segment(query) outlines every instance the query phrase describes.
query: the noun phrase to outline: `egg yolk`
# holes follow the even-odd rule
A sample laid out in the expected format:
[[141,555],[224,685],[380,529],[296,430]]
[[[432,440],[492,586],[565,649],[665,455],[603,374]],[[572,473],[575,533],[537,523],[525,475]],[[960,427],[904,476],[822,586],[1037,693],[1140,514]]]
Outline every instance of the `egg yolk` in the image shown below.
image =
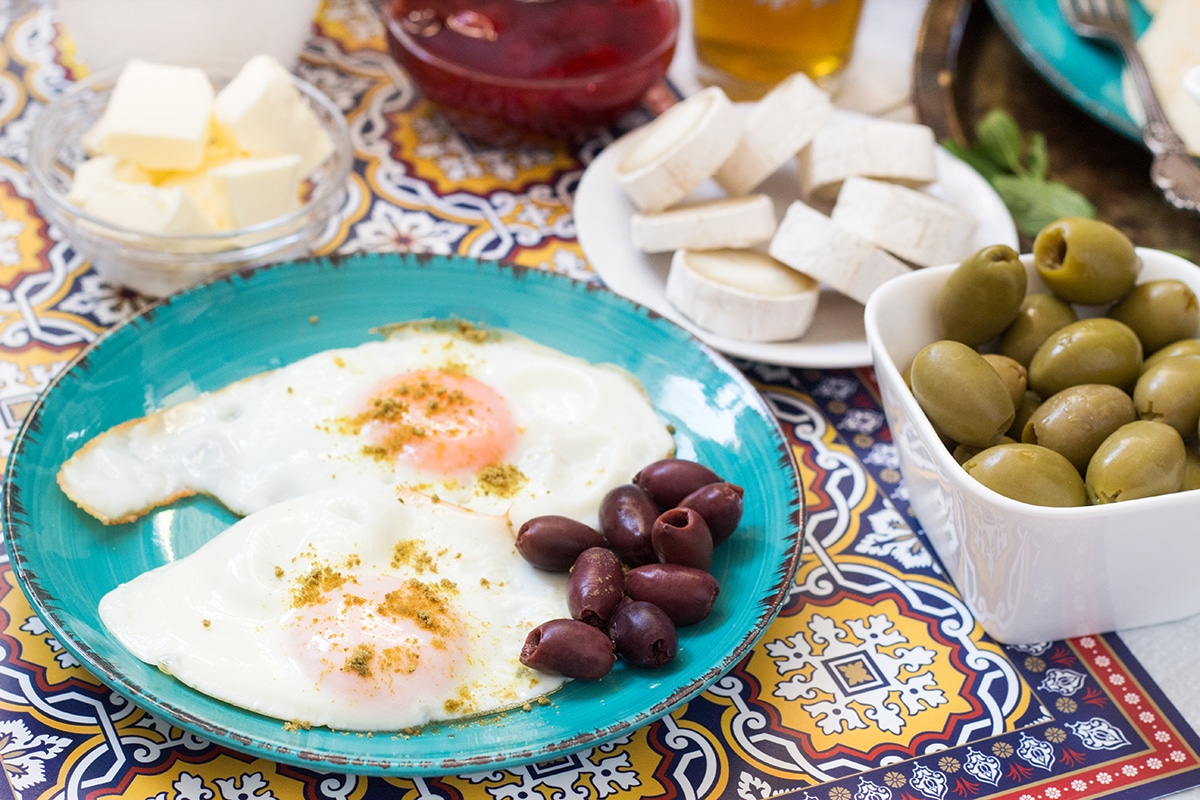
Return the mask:
[[404,458],[422,469],[445,475],[476,471],[503,461],[516,442],[516,426],[506,400],[492,387],[467,375],[437,370],[419,370],[392,377],[372,391],[365,410],[355,419],[371,444],[366,452],[380,459]]
[[322,690],[344,700],[394,705],[398,708],[451,694],[466,650],[465,626],[448,601],[455,592],[453,584],[428,582],[385,575],[361,576],[326,591],[295,596],[302,599],[289,619],[288,628],[297,662]]

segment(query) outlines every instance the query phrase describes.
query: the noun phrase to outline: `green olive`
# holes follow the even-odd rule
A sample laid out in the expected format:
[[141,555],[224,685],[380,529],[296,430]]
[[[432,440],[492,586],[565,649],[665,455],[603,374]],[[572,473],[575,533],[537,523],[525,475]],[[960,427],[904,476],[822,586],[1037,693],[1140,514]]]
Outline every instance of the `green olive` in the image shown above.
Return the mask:
[[995,369],[1007,386],[1015,409],[1022,403],[1027,387],[1027,371],[1025,367],[1016,361],[1006,356],[992,353],[984,353],[983,358]]
[[1028,378],[1030,389],[1047,398],[1070,386],[1088,383],[1104,383],[1124,388],[1133,386],[1140,372],[1143,354],[1141,344],[1135,333],[1123,323],[1104,317],[1082,319],[1070,324],[1051,335],[1036,351],[1029,365]]
[[1186,454],[1186,462],[1184,483],[1180,491],[1191,491],[1196,489],[1200,489],[1200,452],[1194,447],[1188,447]]
[[1027,295],[1022,302],[1014,319],[1002,335],[999,347],[999,352],[1010,357],[1027,367],[1038,346],[1053,333],[1079,318],[1072,306],[1051,294],[1039,292]]
[[1068,459],[1082,475],[1086,470],[1092,456],[1101,443],[1118,428],[1137,419],[1133,401],[1126,392],[1116,387],[1104,384],[1083,384],[1067,388],[1046,399],[1031,416],[1022,431],[1021,441],[1044,446],[1056,451]]
[[1053,450],[1031,444],[1014,443],[997,445],[984,450],[963,464],[965,471],[988,488],[1012,499],[1038,506],[1073,507],[1087,505],[1087,495],[1081,475],[1068,460]]
[[1140,419],[1156,420],[1170,425],[1184,437],[1189,437],[1197,431],[1197,426],[1200,421],[1200,355],[1181,355],[1162,360],[1143,371],[1134,388],[1133,401]]
[[1056,221],[1042,228],[1036,236],[1033,246],[1034,264],[1044,283],[1057,296],[1070,303],[1097,305],[1115,302],[1133,287],[1140,268],[1140,261],[1133,245],[1127,236],[1113,226],[1097,220],[1079,217],[1068,217]]
[[[952,455],[956,462],[961,465],[987,448],[962,444],[958,444],[953,448]],[[1016,443],[1016,440],[1007,435],[1002,435],[996,440],[995,444],[1007,444]]]
[[1123,322],[1136,332],[1143,345],[1144,352],[1150,354],[1173,342],[1190,337],[1195,337],[1200,326],[1200,302],[1191,288],[1179,279],[1160,279],[1138,284],[1108,311],[1108,316]]
[[1042,403],[1042,398],[1036,393],[1027,389],[1016,409],[1014,420],[1006,434],[1016,441],[1020,441],[1021,435],[1028,420]]
[[1143,372],[1161,360],[1179,355],[1200,355],[1200,338],[1188,338],[1173,342],[1156,350],[1144,359],[1142,368]]
[[956,341],[940,340],[924,347],[914,358],[911,369],[912,390],[915,398],[936,429],[958,443],[976,446],[987,446],[1008,429],[1014,417],[1015,412],[1008,388],[990,364],[973,348]]
[[950,274],[938,293],[936,306],[943,338],[962,342],[975,347],[1002,333],[1011,323],[1026,292],[1027,274],[1017,252],[1006,245],[994,245],[978,251],[961,262]]
[[1182,488],[1186,470],[1186,448],[1182,438],[1174,428],[1160,422],[1138,419],[1119,428],[1102,443],[1088,464],[1085,481],[1089,499],[1094,504],[1117,502],[1177,492]]

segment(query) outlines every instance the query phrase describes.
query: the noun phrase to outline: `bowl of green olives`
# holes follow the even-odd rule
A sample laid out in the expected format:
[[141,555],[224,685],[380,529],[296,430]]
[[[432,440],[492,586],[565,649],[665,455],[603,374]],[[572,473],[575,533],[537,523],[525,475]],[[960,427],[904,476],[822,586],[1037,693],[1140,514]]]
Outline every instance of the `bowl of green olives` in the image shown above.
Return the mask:
[[886,414],[913,511],[975,617],[994,639],[1011,644],[1047,641],[1159,623],[1200,613],[1200,534],[1193,523],[1200,512],[1200,267],[1172,253],[1136,247],[1116,229],[1094,220],[1062,219],[1044,228],[1027,255],[1002,245],[982,249],[960,263],[914,271],[881,285],[865,305],[865,329]]

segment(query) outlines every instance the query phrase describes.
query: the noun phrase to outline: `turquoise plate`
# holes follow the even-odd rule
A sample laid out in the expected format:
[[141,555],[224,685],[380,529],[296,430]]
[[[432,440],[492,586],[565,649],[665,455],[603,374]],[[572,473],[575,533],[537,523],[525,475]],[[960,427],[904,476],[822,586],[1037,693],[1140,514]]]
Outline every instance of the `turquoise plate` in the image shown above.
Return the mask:
[[[160,718],[212,741],[270,759],[319,769],[399,776],[456,774],[543,760],[632,732],[702,692],[745,654],[776,614],[793,580],[802,542],[804,504],[793,452],[759,393],[730,363],[675,325],[604,289],[547,272],[467,259],[376,254],[285,263],[213,281],[165,299],[103,335],[62,372],[29,413],[8,461],[3,520],[14,570],[29,601],[55,635],[98,678]],[[280,722],[213,700],[134,658],[108,636],[96,611],[102,594],[139,573],[192,551],[235,519],[211,499],[187,500],[130,524],[107,529],[76,508],[55,485],[58,466],[85,441],[111,426],[186,397],[330,348],[355,345],[371,338],[370,327],[400,320],[452,316],[504,328],[592,361],[617,363],[639,377],[663,418],[674,427],[678,455],[699,460],[745,488],[746,510],[739,531],[717,551],[713,570],[723,590],[707,621],[681,631],[679,655],[670,666],[653,672],[618,666],[600,682],[572,682],[551,696],[552,704],[426,728],[411,736],[379,734],[370,737],[321,729],[288,732]]]
[[[1079,37],[1072,31],[1063,18],[1056,0],[987,0],[987,4],[996,20],[1028,61],[1064,96],[1104,124],[1138,142],[1142,140],[1139,126],[1126,110],[1121,82],[1123,63],[1117,52],[1102,44]],[[1140,34],[1149,23],[1149,15],[1136,0],[1129,1],[1134,31]]]

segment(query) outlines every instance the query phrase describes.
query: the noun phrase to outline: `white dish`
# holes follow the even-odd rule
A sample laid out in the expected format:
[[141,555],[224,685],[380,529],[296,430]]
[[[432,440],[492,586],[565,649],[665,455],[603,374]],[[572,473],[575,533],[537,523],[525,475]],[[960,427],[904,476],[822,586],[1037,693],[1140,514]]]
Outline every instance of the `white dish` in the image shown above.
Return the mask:
[[[1200,550],[1194,522],[1200,507],[1200,492],[1183,492],[1104,505],[1073,508],[1040,507],[1009,499],[979,484],[958,465],[907,387],[903,375],[917,352],[939,337],[935,297],[954,266],[920,270],[889,281],[875,292],[866,305],[865,320],[882,401],[912,509],[974,617],[994,639],[1009,644],[1054,641],[1175,620],[1200,612],[1200,584],[1195,577]],[[1200,271],[1188,261],[1166,252],[1138,249],[1144,263],[1138,282],[1164,278],[1178,278],[1200,293]],[[1046,291],[1028,255],[1024,257],[1031,293]],[[1076,308],[1082,316],[1096,314],[1096,309]]]
[[[645,254],[632,245],[629,220],[635,209],[615,179],[615,168],[628,143],[627,135],[610,145],[587,167],[575,195],[574,214],[578,239],[588,262],[609,288],[667,317],[715,348],[727,354],[772,364],[826,368],[866,366],[872,362],[863,325],[863,305],[830,290],[823,290],[813,324],[803,338],[794,341],[766,343],[740,341],[712,334],[694,325],[665,300],[665,283],[670,264],[671,253]],[[1017,232],[1005,205],[988,183],[974,170],[939,147],[936,156],[940,179],[924,190],[967,211],[980,221],[974,240],[978,248],[1000,243],[1018,247]],[[799,193],[795,163],[791,161],[766,180],[756,191],[771,195],[779,218]],[[840,125],[870,119],[863,114],[838,109],[831,124]],[[713,181],[706,181],[688,199],[716,198],[722,193]]]

